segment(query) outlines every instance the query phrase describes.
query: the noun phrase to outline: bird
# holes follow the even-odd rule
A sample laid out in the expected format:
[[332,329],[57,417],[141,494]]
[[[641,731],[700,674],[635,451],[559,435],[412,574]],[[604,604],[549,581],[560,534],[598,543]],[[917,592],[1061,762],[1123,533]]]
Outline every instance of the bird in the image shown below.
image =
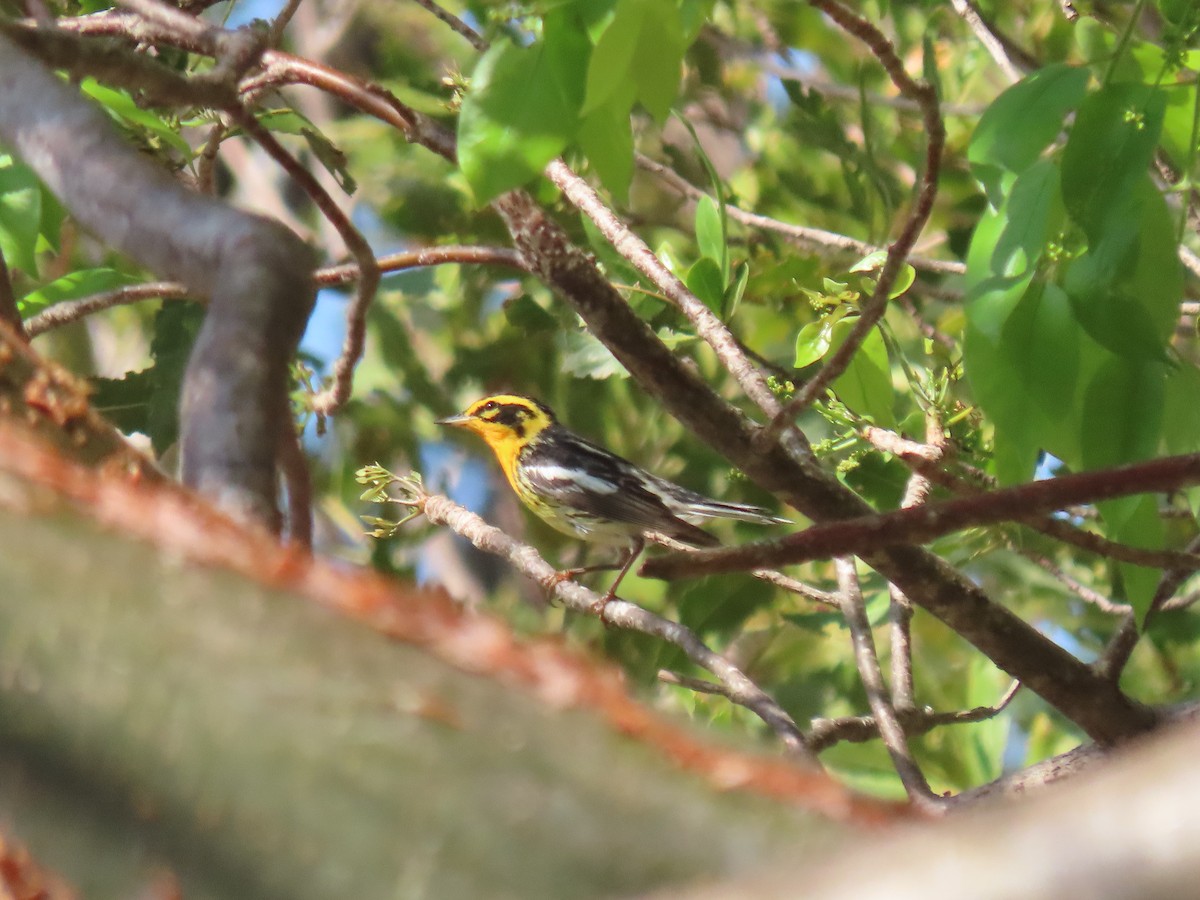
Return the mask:
[[716,500],[655,475],[599,445],[576,434],[561,424],[549,406],[534,398],[516,394],[494,394],[475,401],[462,413],[437,420],[438,425],[463,428],[478,435],[493,451],[512,489],[529,509],[558,531],[589,542],[624,545],[624,553],[615,563],[564,570],[558,574],[562,581],[586,572],[619,569],[617,577],[596,606],[603,609],[615,596],[619,585],[645,547],[648,534],[658,533],[693,547],[712,547],[720,541],[694,523],[712,518],[726,518],[762,524],[792,524],[760,507]]

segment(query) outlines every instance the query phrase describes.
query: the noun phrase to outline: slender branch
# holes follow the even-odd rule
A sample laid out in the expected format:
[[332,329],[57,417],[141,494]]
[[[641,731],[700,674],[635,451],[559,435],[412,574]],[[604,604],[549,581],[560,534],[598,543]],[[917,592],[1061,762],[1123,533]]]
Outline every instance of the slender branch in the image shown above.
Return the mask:
[[302,0],[288,0],[285,5],[272,22],[269,31],[268,44],[272,47],[278,47],[282,41],[283,33],[300,7]]
[[432,0],[415,0],[416,3],[430,12],[436,17],[452,29],[456,33],[463,37],[471,44],[473,48],[481,52],[488,48],[488,43],[481,35],[462,20],[448,11]]
[[464,508],[439,495],[427,495],[418,502],[426,518],[433,524],[447,526],[479,549],[507,559],[517,570],[537,583],[551,595],[576,612],[599,616],[605,624],[653,636],[677,647],[694,663],[714,675],[731,700],[753,711],[773,730],[791,754],[815,764],[802,732],[788,714],[729,660],[707,647],[691,630],[680,624],[663,618],[627,601],[617,599],[599,605],[599,596],[581,585],[562,580],[557,571],[540,557],[535,549],[517,541]]
[[1080,599],[1104,613],[1112,615],[1127,615],[1130,611],[1130,605],[1116,602],[1078,581],[1060,568],[1051,560],[1042,554],[1025,550],[1017,549],[1018,553],[1046,572]]
[[[912,661],[912,646],[911,623],[914,609],[912,603],[898,586],[889,583],[889,613],[892,684],[892,704],[898,711],[912,708],[916,705]],[[938,466],[948,453],[949,446],[941,420],[935,408],[931,407],[925,413],[926,432],[925,461],[929,466]],[[931,486],[930,479],[915,469],[909,478],[900,508],[911,508],[926,502]]]
[[969,0],[951,0],[955,10],[973,32],[1011,83],[1019,82],[1024,74],[1019,66],[1011,58],[1005,45],[984,19],[975,4]]
[[838,577],[840,606],[850,631],[857,668],[881,738],[910,799],[921,806],[933,807],[935,799],[926,779],[908,747],[906,734],[901,726],[882,675],[872,632],[859,582],[854,557],[839,557],[835,562]]
[[[792,564],[851,553],[861,554],[891,546],[926,542],[964,528],[1018,519],[1037,513],[1061,509],[1076,503],[1091,503],[1123,496],[1168,491],[1200,483],[1200,453],[1170,457],[1103,470],[1067,475],[982,494],[886,513],[819,525],[775,541],[757,542],[734,548],[699,551],[685,555],[674,554],[647,562],[641,569],[647,576],[671,578]],[[1187,552],[1175,555],[1182,568],[1194,569],[1200,565],[1200,555]]]
[[201,194],[216,195],[216,183],[215,179],[217,155],[221,145],[227,133],[227,125],[223,119],[219,119],[211,128],[202,150],[197,159],[197,189]]
[[780,407],[775,395],[770,391],[761,370],[743,351],[725,324],[670,271],[644,241],[625,224],[601,199],[588,183],[570,170],[562,160],[554,160],[546,167],[546,176],[560,188],[567,199],[593,222],[618,253],[654,284],[672,304],[678,308],[695,328],[698,335],[710,345],[725,368],[735,379],[746,395],[768,415],[776,415]]
[[[795,225],[744,210],[731,203],[726,203],[725,207],[728,217],[749,227],[777,233],[789,241],[807,248],[817,247],[836,252],[843,252],[863,257],[886,248],[844,235],[814,227]],[[640,168],[653,174],[678,193],[695,200],[711,196],[685,179],[671,168],[650,158],[641,152],[636,152],[635,161]],[[918,269],[940,274],[960,275],[965,273],[965,264],[955,261],[938,260],[913,254],[907,261]]]
[[[1110,639],[1095,666],[1097,672],[1115,683],[1119,681],[1121,675],[1140,639],[1142,631],[1168,603],[1186,579],[1193,573],[1195,569],[1179,568],[1168,568],[1163,573],[1144,618],[1143,629],[1139,629],[1135,613],[1131,610],[1127,612],[1116,632]],[[1189,542],[1188,551],[1200,553],[1200,536]],[[1185,600],[1178,608],[1185,608],[1189,603]]]
[[155,299],[186,299],[189,295],[189,289],[181,282],[163,281],[122,287],[75,300],[60,302],[33,316],[25,323],[31,337],[36,337],[58,327],[69,324],[94,313],[117,306]]
[[868,46],[900,92],[920,104],[926,136],[925,163],[916,200],[901,232],[890,246],[872,295],[862,305],[861,312],[844,341],[772,420],[759,436],[760,447],[770,444],[786,429],[792,426],[796,417],[823,394],[846,369],[861,345],[884,314],[892,287],[930,216],[937,193],[945,138],[945,130],[935,86],[910,78],[892,44],[871,22],[850,12],[835,0],[809,0],[812,4],[823,11],[848,33],[858,38]]
[[[1021,687],[1020,682],[1014,681],[995,705],[959,711],[939,712],[913,708],[895,710],[906,736],[913,737],[927,733],[936,727],[948,725],[977,723],[995,717],[1009,705]],[[839,742],[861,743],[879,737],[879,729],[874,716],[852,716],[833,719],[818,719],[813,721],[809,737],[809,743],[812,750],[819,753]]]
[[[104,309],[152,299],[186,299],[189,295],[188,289],[179,282],[155,282],[146,284],[127,286],[76,300],[60,302],[25,322],[31,336],[36,336]],[[380,272],[386,274],[410,269],[444,264],[491,265],[526,271],[526,267],[517,252],[507,248],[455,245],[398,252],[379,257],[376,262]],[[313,279],[318,286],[333,286],[353,283],[359,276],[359,267],[355,262],[316,269]]]
[[[1152,568],[1171,568],[1189,564],[1189,556],[1176,551],[1140,548],[1117,542],[1056,517],[1029,515],[1015,518],[1020,524],[1056,540],[1102,557]],[[868,425],[860,434],[877,449],[890,453],[932,481],[954,492],[978,496],[983,493],[980,485],[994,485],[994,479],[967,467],[968,478],[952,473],[935,463],[936,451],[931,446],[907,439],[888,430]]]
[[820,590],[793,578],[787,576],[775,570],[767,569],[755,569],[750,572],[754,577],[820,605],[836,609],[838,605],[836,595]]
[[333,367],[331,387],[313,398],[313,409],[325,416],[334,413],[346,403],[352,391],[354,371],[365,347],[366,316],[377,290],[381,275],[370,245],[317,179],[305,168],[249,112],[235,109],[231,114],[238,123],[305,191],[336,230],[356,260],[359,271],[355,300],[348,306],[346,317],[346,334],[341,352]]

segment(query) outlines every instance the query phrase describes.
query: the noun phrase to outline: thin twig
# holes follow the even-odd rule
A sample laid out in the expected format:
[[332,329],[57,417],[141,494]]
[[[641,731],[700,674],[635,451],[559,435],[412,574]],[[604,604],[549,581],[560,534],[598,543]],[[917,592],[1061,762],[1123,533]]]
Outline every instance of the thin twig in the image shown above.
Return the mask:
[[[1053,539],[1101,557],[1151,568],[1173,568],[1189,560],[1178,551],[1146,549],[1123,544],[1082,528],[1064,519],[1053,516],[1026,515],[1014,517],[1014,521]],[[936,451],[928,445],[907,439],[891,431],[874,426],[867,426],[861,431],[862,437],[878,449],[891,454],[933,482],[956,493],[978,496],[984,493],[983,486],[994,486],[995,479],[964,464],[958,464],[968,477],[952,473],[934,462]],[[1081,515],[1083,510],[1071,509],[1072,518]]]
[[1075,579],[1056,565],[1047,557],[1042,554],[1017,548],[1016,552],[1046,572],[1080,599],[1104,613],[1112,615],[1127,615],[1130,611],[1130,605],[1116,602]]
[[211,128],[202,150],[197,159],[197,188],[200,193],[214,196],[216,192],[215,175],[217,155],[221,144],[227,132],[227,126],[223,119],[219,118]]
[[357,262],[359,273],[355,299],[346,310],[346,333],[341,352],[332,369],[332,385],[313,399],[313,409],[323,415],[330,415],[342,407],[351,396],[354,371],[365,347],[366,315],[377,291],[381,274],[370,245],[320,183],[248,112],[240,111],[233,114],[238,123],[297,183],[309,196],[336,230]]
[[[898,586],[889,583],[889,611],[893,705],[898,710],[915,708],[915,697],[912,660],[912,645],[911,624],[914,608],[910,600]],[[927,461],[928,466],[940,466],[951,448],[938,410],[931,405],[925,412]],[[910,508],[925,503],[931,489],[931,479],[918,470],[914,470],[908,481],[900,508]]]
[[488,48],[488,43],[481,35],[462,20],[446,10],[432,0],[414,0],[417,4],[423,7],[448,26],[455,32],[466,39],[475,49],[481,52]]
[[836,609],[838,605],[836,595],[820,590],[775,570],[767,569],[754,569],[750,574],[761,580],[820,605]]
[[[777,233],[789,241],[807,248],[815,247],[864,257],[887,248],[834,232],[807,226],[795,225],[744,210],[731,203],[725,203],[725,209],[729,218],[749,227]],[[654,160],[640,152],[635,152],[635,162],[640,168],[657,176],[669,187],[681,194],[695,200],[711,196],[685,179],[671,168]],[[907,260],[917,269],[940,274],[960,275],[965,273],[965,264],[955,261],[938,260],[914,254]]]
[[671,303],[677,307],[691,323],[699,336],[709,344],[725,368],[735,379],[746,395],[768,415],[775,416],[780,408],[775,395],[769,390],[762,372],[742,350],[725,324],[670,271],[644,241],[609,208],[587,182],[571,171],[561,159],[556,159],[547,166],[545,173],[571,203],[592,221],[617,252],[655,285]]
[[844,341],[762,431],[757,438],[760,447],[770,446],[785,429],[792,428],[796,417],[822,395],[846,369],[861,345],[884,314],[892,287],[930,216],[937,193],[945,134],[936,89],[926,82],[913,79],[908,75],[891,42],[867,19],[852,13],[835,0],[810,0],[811,4],[833,19],[841,28],[866,44],[902,95],[920,103],[926,136],[925,162],[916,199],[903,228],[890,246],[872,294],[861,306],[861,311]]
[[913,802],[926,807],[932,807],[936,799],[909,748],[904,730],[900,724],[882,675],[872,633],[858,579],[855,559],[851,557],[839,557],[835,562],[838,580],[840,605],[850,631],[856,664],[880,735],[909,797]]
[[[1134,611],[1128,612],[1095,665],[1097,671],[1117,683],[1144,629],[1166,605],[1180,587],[1195,570],[1182,567],[1168,569],[1163,572],[1140,629]],[[1188,545],[1188,551],[1200,552],[1200,537],[1195,537]]]
[[983,18],[975,4],[969,0],[952,0],[952,4],[956,12],[966,23],[1011,83],[1019,82],[1024,74],[1021,69],[1011,58],[1004,43]]
[[[994,706],[980,707],[961,711],[937,712],[921,709],[897,709],[896,713],[906,735],[913,737],[927,733],[938,726],[975,723],[995,717],[1007,707],[1018,692],[1021,686],[1020,681],[1014,681]],[[812,750],[818,753],[840,742],[860,743],[877,738],[880,732],[874,716],[852,716],[833,719],[817,719],[813,721],[809,736],[809,743]]]
[[285,6],[275,18],[270,26],[268,44],[272,47],[278,47],[281,43],[284,32],[299,8],[302,0],[287,0]]
[[604,624],[653,636],[678,647],[692,662],[714,675],[733,701],[753,711],[775,732],[790,754],[816,764],[800,729],[786,712],[734,664],[705,645],[691,630],[680,624],[663,618],[627,601],[617,599],[599,605],[600,596],[582,586],[565,580],[530,546],[520,543],[471,512],[440,495],[426,495],[419,504],[430,523],[447,526],[479,549],[507,559],[519,572],[535,581],[568,608],[583,614],[599,615]]
[[[185,286],[177,282],[155,282],[146,284],[127,286],[76,300],[58,303],[28,320],[26,324],[31,335],[36,336],[104,309],[152,299],[186,299],[189,295]],[[379,257],[376,261],[380,272],[385,274],[416,268],[443,264],[494,265],[526,272],[526,266],[516,251],[506,248],[454,245],[399,252]],[[317,269],[314,273],[315,282],[321,286],[333,286],[353,283],[359,276],[358,264],[349,263]]]

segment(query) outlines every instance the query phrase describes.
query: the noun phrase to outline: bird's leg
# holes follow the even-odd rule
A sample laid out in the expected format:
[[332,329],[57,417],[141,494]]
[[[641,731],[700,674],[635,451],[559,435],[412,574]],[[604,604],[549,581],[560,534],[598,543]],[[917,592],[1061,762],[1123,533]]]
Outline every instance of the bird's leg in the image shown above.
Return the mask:
[[645,547],[645,539],[639,535],[628,549],[622,565],[618,574],[606,593],[597,601],[591,605],[590,612],[602,618],[604,609],[615,597],[617,588]]

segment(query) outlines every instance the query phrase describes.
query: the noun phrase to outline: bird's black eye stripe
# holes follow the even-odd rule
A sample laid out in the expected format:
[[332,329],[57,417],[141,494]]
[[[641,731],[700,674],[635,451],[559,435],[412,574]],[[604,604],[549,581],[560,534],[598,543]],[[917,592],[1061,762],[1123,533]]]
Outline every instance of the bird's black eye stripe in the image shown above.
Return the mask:
[[504,404],[492,419],[498,423],[512,427],[518,427],[528,416],[528,410],[521,406],[513,404]]

